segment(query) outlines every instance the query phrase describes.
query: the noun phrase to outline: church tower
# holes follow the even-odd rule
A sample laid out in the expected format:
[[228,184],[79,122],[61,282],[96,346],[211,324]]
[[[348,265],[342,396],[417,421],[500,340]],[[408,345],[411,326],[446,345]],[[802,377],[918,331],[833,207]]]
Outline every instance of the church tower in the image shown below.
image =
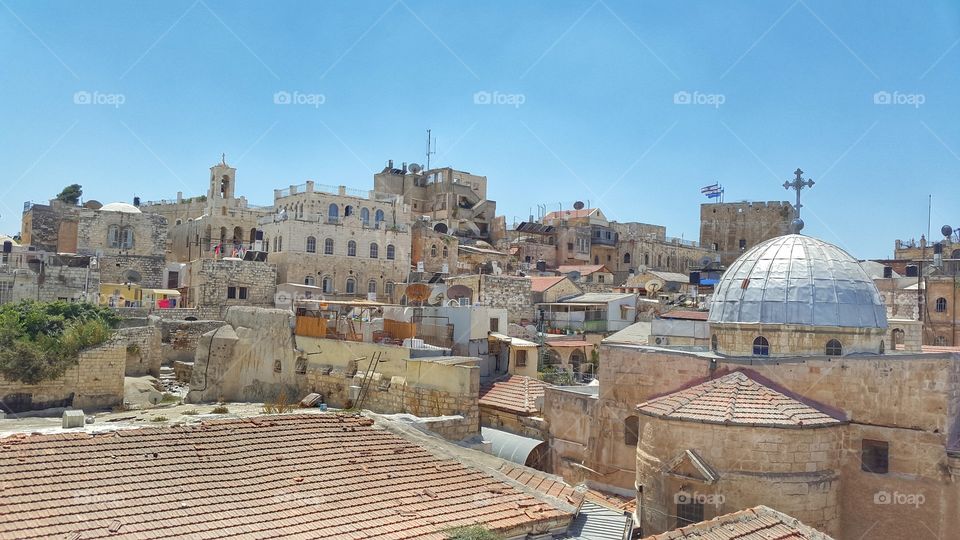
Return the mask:
[[210,168],[211,173],[210,178],[210,185],[207,196],[210,203],[213,204],[218,200],[232,201],[235,197],[236,177],[235,178],[236,169],[226,164],[225,159],[225,155],[222,155],[221,162]]

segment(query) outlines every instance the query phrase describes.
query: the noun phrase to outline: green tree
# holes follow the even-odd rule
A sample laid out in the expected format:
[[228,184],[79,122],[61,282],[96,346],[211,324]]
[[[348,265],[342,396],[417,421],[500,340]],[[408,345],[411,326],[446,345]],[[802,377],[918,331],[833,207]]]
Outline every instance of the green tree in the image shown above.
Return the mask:
[[56,199],[68,204],[77,205],[82,195],[82,186],[78,184],[72,184],[65,187],[56,197]]

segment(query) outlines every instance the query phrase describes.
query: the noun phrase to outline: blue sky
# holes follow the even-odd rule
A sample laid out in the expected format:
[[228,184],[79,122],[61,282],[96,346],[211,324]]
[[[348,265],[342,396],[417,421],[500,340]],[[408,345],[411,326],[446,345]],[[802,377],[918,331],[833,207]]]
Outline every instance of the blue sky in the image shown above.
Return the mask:
[[[238,191],[257,204],[270,204],[273,188],[312,181],[368,189],[387,159],[423,163],[427,127],[439,139],[434,163],[488,176],[490,195],[509,222],[523,218],[542,203],[552,210],[580,199],[601,207],[612,219],[664,224],[671,235],[697,239],[701,185],[721,182],[728,201],[793,199],[781,186],[798,166],[818,183],[805,194],[805,232],[838,244],[859,257],[890,257],[894,239],[917,237],[927,228],[927,195],[933,193],[933,231],[948,222],[960,228],[960,106],[960,5],[956,2],[830,2],[816,1],[684,2],[548,1],[426,2],[417,0],[354,2],[228,2],[219,0],[94,3],[0,0],[0,232],[16,233],[24,200],[45,201],[70,182],[83,184],[86,199],[130,201],[135,194],[147,200],[204,193],[208,169],[223,152],[238,169]],[[303,104],[275,104],[276,92],[287,92]]]

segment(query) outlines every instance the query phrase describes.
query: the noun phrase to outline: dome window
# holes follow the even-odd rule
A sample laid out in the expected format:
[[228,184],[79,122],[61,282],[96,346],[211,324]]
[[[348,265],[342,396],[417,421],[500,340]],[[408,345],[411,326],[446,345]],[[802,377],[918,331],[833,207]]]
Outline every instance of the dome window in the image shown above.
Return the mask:
[[825,350],[825,354],[828,356],[842,356],[842,345],[837,339],[832,339],[827,342]]
[[769,356],[769,343],[767,339],[762,336],[758,336],[753,342],[753,356]]

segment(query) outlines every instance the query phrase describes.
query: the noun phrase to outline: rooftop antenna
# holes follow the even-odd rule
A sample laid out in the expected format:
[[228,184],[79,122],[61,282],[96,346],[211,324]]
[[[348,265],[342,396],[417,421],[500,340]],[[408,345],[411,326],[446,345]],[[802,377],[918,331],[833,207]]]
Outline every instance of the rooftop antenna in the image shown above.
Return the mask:
[[426,159],[426,169],[430,170],[431,155],[436,154],[436,139],[431,137],[431,129],[427,129]]
[[811,188],[816,183],[811,179],[804,180],[802,176],[804,172],[799,168],[794,172],[795,177],[792,181],[788,181],[783,184],[783,187],[788,190],[792,189],[796,191],[796,201],[795,212],[796,216],[791,225],[792,232],[798,235],[804,226],[804,223],[800,216],[800,211],[802,206],[800,200],[801,191],[805,188]]

